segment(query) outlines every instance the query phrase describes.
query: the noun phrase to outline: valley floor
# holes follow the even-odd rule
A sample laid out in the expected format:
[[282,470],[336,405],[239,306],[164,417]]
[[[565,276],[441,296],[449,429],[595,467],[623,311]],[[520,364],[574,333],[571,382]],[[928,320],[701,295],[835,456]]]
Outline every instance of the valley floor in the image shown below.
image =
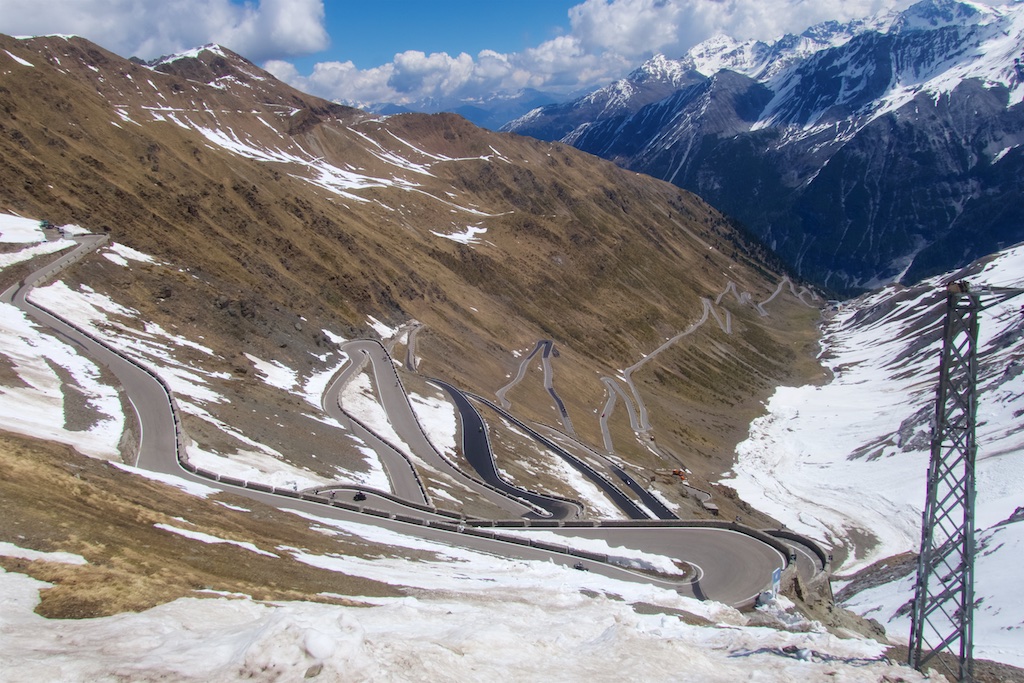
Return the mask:
[[[834,548],[838,592],[857,571],[919,547],[929,452],[929,419],[933,409],[941,335],[936,334],[944,304],[942,281],[936,278],[910,290],[894,287],[845,304],[824,325],[823,360],[835,377],[825,386],[779,387],[769,402],[767,414],[752,423],[748,439],[739,445],[737,464],[723,482],[735,488],[745,500],[796,530]],[[1022,350],[1019,343],[1022,315],[1019,302],[1010,301],[983,312],[979,342],[982,369],[979,375],[977,498],[975,515],[979,550],[976,562],[975,656],[1024,667],[1024,615],[1015,607],[1019,602],[1019,565],[1024,556],[1024,524],[1020,523],[1024,486],[1024,435],[1019,420],[1024,392],[1024,377],[1014,371]],[[909,562],[910,571],[848,598],[844,606],[883,623],[894,642],[907,643],[910,627],[906,605],[913,596],[915,565]],[[971,283],[1018,287],[1024,279],[1024,249],[1019,247],[1003,253],[971,277]]]

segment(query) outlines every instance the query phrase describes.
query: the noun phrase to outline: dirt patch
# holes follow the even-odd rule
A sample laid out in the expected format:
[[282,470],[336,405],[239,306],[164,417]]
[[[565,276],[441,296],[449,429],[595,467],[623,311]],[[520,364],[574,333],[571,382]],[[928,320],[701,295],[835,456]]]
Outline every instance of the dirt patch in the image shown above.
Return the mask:
[[883,559],[858,572],[851,577],[842,577],[850,581],[835,596],[837,602],[842,603],[859,593],[874,587],[895,581],[917,571],[917,554],[912,552],[902,554]]
[[663,614],[677,617],[682,622],[690,625],[699,626],[712,626],[716,624],[704,617],[683,610],[661,606],[643,602],[632,603],[633,610],[638,614],[649,615]]
[[92,404],[91,398],[76,381],[74,377],[69,371],[53,362],[48,362],[49,367],[57,376],[61,383],[61,392],[63,396],[64,414],[65,419],[63,427],[69,431],[87,431],[93,427],[106,416],[96,410]]
[[0,354],[0,386],[23,388],[27,388],[30,386],[18,375],[13,362],[8,356]]
[[838,605],[833,598],[828,578],[820,575],[808,583],[803,581],[798,575],[794,574],[788,580],[784,579],[781,592],[793,601],[799,610],[808,618],[820,622],[831,632],[840,637],[848,637],[849,632],[857,633],[882,643],[888,644],[884,627],[876,620],[863,617]]
[[854,528],[847,528],[845,537],[847,545],[836,546],[833,550],[833,566],[839,567],[846,561],[851,554],[856,558],[861,558],[866,556],[878,543],[878,538],[866,530]]

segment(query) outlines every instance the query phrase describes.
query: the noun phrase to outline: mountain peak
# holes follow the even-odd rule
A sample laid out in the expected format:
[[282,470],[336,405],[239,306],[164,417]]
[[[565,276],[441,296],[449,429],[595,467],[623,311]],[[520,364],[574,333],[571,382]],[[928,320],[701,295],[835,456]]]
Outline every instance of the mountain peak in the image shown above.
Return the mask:
[[687,71],[679,61],[671,60],[662,54],[658,54],[646,61],[639,67],[629,74],[627,80],[636,83],[645,83],[658,82],[671,84],[677,86],[685,78]]
[[967,0],[921,0],[898,14],[890,29],[894,33],[903,33],[913,31],[929,31],[952,25],[963,26],[982,23],[994,13],[992,8]]
[[215,43],[210,43],[200,47],[194,48],[177,53],[160,57],[147,63],[151,67],[156,68],[162,65],[184,59],[201,59],[204,53],[208,53],[205,58],[217,57],[228,58],[229,56],[240,58],[238,55]]
[[163,56],[145,64],[154,70],[184,78],[194,82],[199,82],[217,87],[224,87],[231,82],[238,82],[248,86],[255,82],[274,80],[271,75],[240,55],[218,44],[208,44],[203,46],[167,56]]

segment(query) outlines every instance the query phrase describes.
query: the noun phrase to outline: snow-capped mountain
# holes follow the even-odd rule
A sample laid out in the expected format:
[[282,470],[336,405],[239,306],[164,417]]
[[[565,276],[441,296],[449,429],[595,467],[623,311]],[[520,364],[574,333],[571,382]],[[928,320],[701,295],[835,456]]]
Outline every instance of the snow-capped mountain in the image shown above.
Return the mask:
[[500,128],[548,140],[556,140],[569,135],[580,126],[585,126],[590,122],[628,116],[635,113],[647,104],[658,102],[689,83],[703,80],[702,76],[683,63],[667,59],[660,55],[649,60],[626,77],[575,100],[534,109]]
[[[297,92],[229,51],[212,46],[147,65],[133,63],[77,37],[0,38],[0,108],[9,113],[0,139],[0,290],[14,293],[29,273],[48,273],[29,296],[161,380],[180,409],[175,422],[192,462],[220,476],[293,492],[330,485],[390,487],[383,453],[404,452],[437,509],[498,519],[503,510],[445,470],[418,458],[385,408],[383,388],[403,396],[425,436],[450,462],[466,462],[455,406],[426,377],[441,377],[481,394],[498,396],[518,367],[525,381],[507,396],[514,411],[595,463],[609,455],[683,515],[706,522],[714,515],[695,495],[730,468],[732,448],[780,381],[824,380],[814,360],[816,303],[718,212],[687,192],[559,145],[485,132],[452,115],[377,117]],[[422,525],[327,518],[185,479],[175,460],[170,474],[135,467],[143,405],[82,347],[31,318],[12,302],[0,305],[0,502],[0,607],[0,668],[11,681],[186,678],[212,680],[480,678],[621,678],[678,681],[681,661],[697,680],[926,680],[891,660],[876,631],[792,582],[810,618],[785,599],[749,614],[646,583],[468,548]],[[581,501],[586,516],[619,518],[608,497],[513,424],[487,413],[486,428],[503,475],[516,483]],[[707,129],[738,128],[771,91],[744,75],[722,71],[716,86],[734,100]],[[722,517],[773,530],[777,522],[722,485],[713,495]],[[57,275],[45,268],[82,238],[97,249]],[[358,339],[393,351],[383,375],[348,343]],[[353,414],[349,423],[328,410],[328,386],[346,375],[349,381],[331,401]],[[538,339],[557,341],[542,369],[528,366]],[[666,457],[686,458],[687,484],[663,469]],[[665,67],[644,78],[656,85],[688,73]],[[631,392],[615,383],[632,375]]]
[[787,34],[770,43],[757,40],[738,41],[728,36],[720,34],[691,48],[679,63],[706,76],[725,70],[734,71],[762,81],[770,79],[791,65],[821,50],[841,46],[858,34],[867,30],[879,30],[887,23],[883,15],[870,20],[842,23],[831,21],[812,26],[799,35]]
[[[696,47],[676,63],[675,71],[691,78],[659,101],[633,100],[640,108],[585,108],[586,101],[611,101],[628,88],[619,82],[574,103],[543,108],[506,125],[507,130],[551,140],[556,139],[691,190],[747,225],[804,276],[837,290],[863,288],[895,280],[910,281],[959,266],[1024,238],[1020,209],[1021,144],[1024,140],[1024,4],[990,5],[952,0],[924,0],[905,10],[845,24],[825,23],[769,43],[715,38]],[[671,60],[656,59],[659,71]]]

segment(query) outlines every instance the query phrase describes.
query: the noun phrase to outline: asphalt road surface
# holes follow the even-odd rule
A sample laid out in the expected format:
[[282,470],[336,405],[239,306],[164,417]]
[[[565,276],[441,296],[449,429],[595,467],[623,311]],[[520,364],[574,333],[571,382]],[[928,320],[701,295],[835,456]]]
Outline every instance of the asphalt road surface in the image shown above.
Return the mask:
[[176,450],[175,424],[167,391],[152,373],[73,327],[55,315],[31,303],[26,297],[31,287],[96,249],[107,241],[106,236],[91,235],[74,239],[80,246],[1,294],[0,300],[11,303],[25,312],[39,323],[51,329],[57,336],[83,352],[111,370],[122,385],[133,407],[139,432],[139,445],[135,464],[143,468],[166,473],[177,474],[181,472],[176,460],[167,456]]
[[[0,295],[0,299],[18,307],[66,341],[108,367],[120,381],[136,412],[139,435],[137,466],[228,491],[286,510],[297,510],[322,517],[374,525],[506,557],[556,562],[570,567],[579,560],[568,554],[426,526],[422,522],[433,515],[410,507],[404,514],[418,517],[419,523],[371,515],[282,495],[233,486],[190,473],[179,465],[174,414],[170,393],[154,374],[25,298],[32,286],[106,242],[103,236],[78,237],[79,247]],[[571,538],[604,540],[609,546],[633,548],[672,557],[698,568],[697,580],[680,583],[597,562],[586,562],[588,569],[611,577],[660,585],[702,599],[711,599],[734,605],[745,605],[769,585],[773,569],[786,566],[786,559],[778,550],[748,535],[725,529],[639,526],[548,528],[572,543]],[[486,487],[452,467],[431,446],[417,423],[389,356],[378,342],[359,341],[346,343],[345,349],[354,359],[363,354],[372,363],[376,386],[397,434],[427,463],[462,480],[519,518],[530,508]],[[419,502],[419,485],[409,462],[391,458],[386,465],[394,486],[405,500]],[[335,405],[344,382],[339,376],[324,395],[324,408]],[[365,503],[402,508],[398,501],[374,497]],[[813,559],[805,550],[801,565],[809,565]]]
[[[509,496],[486,486],[466,475],[441,456],[427,438],[417,420],[389,355],[379,342],[368,340],[356,340],[344,343],[341,348],[356,362],[361,356],[371,363],[378,397],[396,434],[423,462],[440,472],[444,472],[474,490],[477,494],[510,513],[513,517],[520,517],[533,511],[532,507]],[[344,385],[343,381],[332,381],[323,401],[323,405],[340,405],[340,393]],[[388,467],[389,478],[393,473],[401,479],[407,476],[408,470],[397,467]],[[392,487],[397,492],[400,486],[411,486],[408,482],[393,480]]]
[[698,580],[680,588],[679,592],[701,599],[708,599],[734,605],[748,603],[770,584],[772,571],[776,568],[785,568],[787,560],[779,551],[747,535],[723,529],[678,527],[608,527],[544,529],[565,538],[570,546],[572,538],[599,539],[607,542],[610,547],[622,547],[667,556],[690,564],[698,569]]
[[547,511],[546,517],[557,519],[577,518],[582,511],[580,505],[574,503],[545,496],[510,485],[501,478],[496,467],[483,420],[463,393],[451,385],[439,380],[431,380],[436,384],[442,387],[451,397],[461,415],[463,436],[463,451],[467,460],[481,478],[490,485],[511,495],[522,498]]

